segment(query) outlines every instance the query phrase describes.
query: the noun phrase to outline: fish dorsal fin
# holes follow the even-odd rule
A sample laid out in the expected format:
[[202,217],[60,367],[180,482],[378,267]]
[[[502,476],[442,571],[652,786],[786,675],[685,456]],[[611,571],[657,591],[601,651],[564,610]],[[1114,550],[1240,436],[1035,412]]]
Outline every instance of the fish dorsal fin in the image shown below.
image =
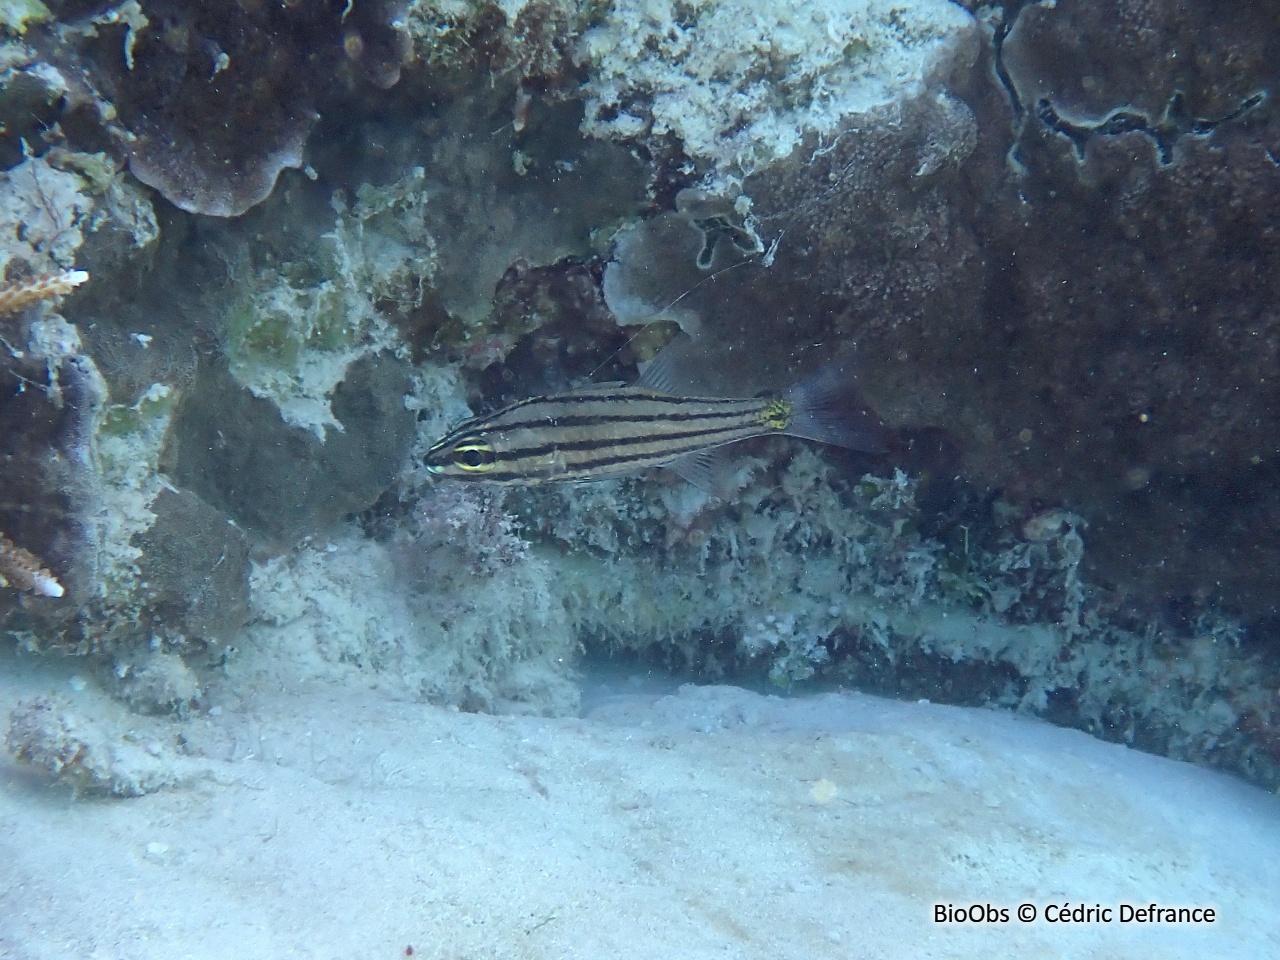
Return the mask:
[[705,359],[694,347],[694,339],[685,334],[679,334],[644,366],[635,385],[654,392],[675,396],[707,396],[709,392],[699,387],[701,372],[705,364]]
[[671,470],[694,486],[708,494],[723,500],[728,500],[735,496],[741,488],[738,478],[738,472],[736,460],[729,451],[731,444],[688,453],[667,464],[666,468]]

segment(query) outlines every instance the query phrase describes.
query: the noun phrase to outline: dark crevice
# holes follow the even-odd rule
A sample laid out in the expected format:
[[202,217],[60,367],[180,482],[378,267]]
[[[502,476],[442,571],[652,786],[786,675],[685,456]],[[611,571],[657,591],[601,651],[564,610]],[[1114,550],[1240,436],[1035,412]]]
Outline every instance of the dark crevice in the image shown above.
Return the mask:
[[1097,123],[1079,123],[1066,119],[1047,97],[1036,103],[1036,116],[1046,127],[1070,140],[1080,162],[1085,160],[1088,143],[1094,136],[1115,136],[1136,132],[1148,136],[1156,148],[1160,164],[1165,167],[1173,162],[1173,151],[1178,140],[1185,136],[1208,137],[1221,125],[1238,119],[1261,104],[1266,98],[1265,92],[1258,92],[1245,99],[1238,108],[1218,119],[1196,118],[1187,113],[1184,93],[1175,91],[1159,120],[1153,123],[1144,113],[1119,107]]
[[1015,130],[1020,127],[1026,112],[1011,77],[1008,72],[1003,59],[1003,44],[1029,0],[1012,0],[1000,7],[1000,17],[993,34],[993,65],[998,80],[1007,93],[1013,114]]

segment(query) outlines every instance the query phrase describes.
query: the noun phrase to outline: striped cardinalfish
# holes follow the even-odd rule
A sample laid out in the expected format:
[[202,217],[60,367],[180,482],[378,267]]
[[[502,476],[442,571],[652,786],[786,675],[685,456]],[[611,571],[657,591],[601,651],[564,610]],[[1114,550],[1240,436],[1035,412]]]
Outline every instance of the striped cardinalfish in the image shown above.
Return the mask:
[[439,476],[509,485],[525,485],[556,481],[590,481],[634,474],[655,466],[671,469],[698,487],[723,498],[733,491],[732,481],[719,454],[726,445],[762,435],[783,434],[873,453],[884,451],[883,429],[877,417],[856,398],[850,378],[834,365],[776,395],[742,399],[683,395],[670,390],[671,372],[661,353],[634,385],[600,384],[518,401],[495,412],[463,421],[429,449],[423,461],[428,471]]

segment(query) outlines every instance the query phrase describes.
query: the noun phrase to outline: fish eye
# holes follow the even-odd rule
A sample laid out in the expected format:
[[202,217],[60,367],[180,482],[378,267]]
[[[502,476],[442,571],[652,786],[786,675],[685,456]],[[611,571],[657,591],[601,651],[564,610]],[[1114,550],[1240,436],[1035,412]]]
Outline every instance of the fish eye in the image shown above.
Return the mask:
[[494,464],[495,456],[493,448],[486,444],[477,444],[457,448],[454,452],[454,460],[455,464],[465,470],[481,470]]

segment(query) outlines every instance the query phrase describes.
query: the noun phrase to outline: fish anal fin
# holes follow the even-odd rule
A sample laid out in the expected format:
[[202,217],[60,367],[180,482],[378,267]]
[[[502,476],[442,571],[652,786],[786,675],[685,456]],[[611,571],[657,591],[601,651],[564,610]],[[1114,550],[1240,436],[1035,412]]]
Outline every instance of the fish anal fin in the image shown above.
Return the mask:
[[729,452],[731,444],[693,452],[680,457],[664,466],[707,494],[723,500],[730,500],[740,491],[742,484],[739,480],[739,461]]

